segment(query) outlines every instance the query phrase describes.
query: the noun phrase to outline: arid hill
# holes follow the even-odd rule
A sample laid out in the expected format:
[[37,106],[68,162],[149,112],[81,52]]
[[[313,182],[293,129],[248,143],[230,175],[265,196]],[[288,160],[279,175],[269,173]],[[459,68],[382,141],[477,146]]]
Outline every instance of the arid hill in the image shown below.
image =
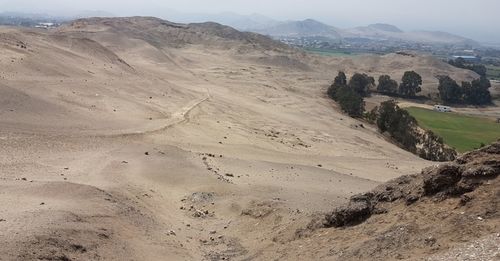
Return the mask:
[[0,171],[0,255],[3,260],[174,260],[252,260],[294,258],[317,260],[315,256],[285,256],[303,248],[293,242],[281,244],[317,212],[327,212],[347,202],[352,195],[366,192],[389,180],[418,171],[432,164],[394,146],[373,128],[340,113],[333,102],[325,97],[326,88],[338,70],[398,74],[418,64],[421,69],[427,65],[433,68],[424,77],[431,87],[434,72],[467,76],[469,72],[446,66],[429,58],[390,55],[385,57],[331,58],[310,55],[257,34],[240,32],[217,24],[174,24],[153,17],[83,19],[52,30],[0,27]]
[[[349,203],[313,220],[306,228],[297,230],[294,245],[302,245],[302,251],[284,254],[289,250],[283,252],[283,258],[296,255],[307,256],[314,256],[318,259],[359,260],[369,259],[376,260],[420,259],[431,260],[493,260],[499,256],[500,230],[500,193],[499,186],[500,164],[500,141],[491,145],[466,154],[453,162],[427,168],[419,174],[402,176],[377,187],[372,191],[351,197]],[[287,244],[285,248],[295,248]]]

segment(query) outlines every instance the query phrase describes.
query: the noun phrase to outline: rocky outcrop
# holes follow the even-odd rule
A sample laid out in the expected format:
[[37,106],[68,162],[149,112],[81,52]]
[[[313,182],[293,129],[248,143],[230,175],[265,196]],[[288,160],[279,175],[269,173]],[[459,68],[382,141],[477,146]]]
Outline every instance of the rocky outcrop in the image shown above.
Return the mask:
[[466,193],[474,191],[478,187],[489,181],[498,177],[500,173],[500,141],[481,149],[465,154],[453,162],[431,167],[425,169],[418,175],[402,176],[378,187],[370,192],[353,196],[347,205],[339,207],[325,216],[324,227],[339,227],[356,225],[364,221],[373,215],[389,211],[383,207],[384,203],[399,201],[405,202],[405,204],[410,205],[422,199],[431,197],[438,201],[446,199],[450,197],[460,197]]

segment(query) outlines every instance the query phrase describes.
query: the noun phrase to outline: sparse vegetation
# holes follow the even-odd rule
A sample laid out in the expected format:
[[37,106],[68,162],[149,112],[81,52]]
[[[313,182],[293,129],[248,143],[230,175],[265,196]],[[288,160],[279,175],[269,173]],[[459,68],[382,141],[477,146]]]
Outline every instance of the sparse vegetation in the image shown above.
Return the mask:
[[420,108],[411,107],[406,109],[410,114],[417,119],[419,125],[433,132],[443,138],[443,142],[455,148],[460,152],[466,152],[482,146],[481,144],[488,144],[500,138],[500,125],[493,120],[488,119],[457,114],[455,113],[442,113]]

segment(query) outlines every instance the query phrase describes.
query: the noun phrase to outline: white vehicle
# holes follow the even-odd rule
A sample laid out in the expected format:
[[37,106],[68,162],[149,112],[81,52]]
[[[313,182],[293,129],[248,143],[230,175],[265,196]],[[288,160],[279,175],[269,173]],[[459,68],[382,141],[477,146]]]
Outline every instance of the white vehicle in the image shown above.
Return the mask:
[[435,111],[444,112],[450,112],[452,111],[451,107],[447,106],[439,105],[435,105],[434,108]]

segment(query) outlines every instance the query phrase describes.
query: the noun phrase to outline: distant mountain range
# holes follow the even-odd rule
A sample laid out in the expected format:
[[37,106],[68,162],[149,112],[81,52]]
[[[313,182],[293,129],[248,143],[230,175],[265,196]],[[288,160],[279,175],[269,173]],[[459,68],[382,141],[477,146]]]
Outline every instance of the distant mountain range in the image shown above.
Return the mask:
[[311,19],[308,19],[303,21],[292,21],[277,23],[268,27],[263,27],[255,29],[250,28],[249,30],[255,32],[272,36],[277,37],[323,37],[337,40],[342,38],[341,31],[336,28]]
[[478,45],[476,41],[463,37],[445,32],[435,31],[412,31],[406,32],[393,25],[387,24],[374,24],[362,27],[358,27],[346,29],[340,29],[320,22],[312,19],[300,21],[287,21],[272,25],[266,28],[261,27],[254,29],[250,28],[246,30],[276,37],[323,37],[340,41],[344,39],[360,38],[377,41],[387,40],[427,44],[442,44],[465,45]]
[[473,40],[461,36],[439,31],[404,31],[394,25],[379,23],[361,27],[342,29],[311,19],[307,19],[302,21],[278,21],[258,14],[248,15],[241,15],[230,13],[225,13],[214,15],[181,15],[177,13],[165,18],[180,22],[205,21],[211,21],[216,22],[233,27],[239,30],[255,32],[271,36],[276,38],[289,37],[320,37],[338,41],[347,38],[362,38],[370,40],[380,41],[384,40],[428,44],[480,45]]
[[365,38],[375,40],[385,40],[402,41],[433,44],[459,44],[478,45],[478,43],[473,40],[461,36],[439,31],[412,31],[406,32],[393,25],[385,24],[374,24],[363,27],[358,27],[349,29],[341,30],[340,34],[341,34],[343,38]]
[[[241,31],[248,31],[268,35],[275,38],[282,38],[286,37],[295,38],[321,38],[326,40],[339,42],[345,39],[361,39],[375,41],[384,41],[418,43],[427,44],[445,44],[478,46],[479,44],[473,40],[460,36],[445,32],[435,31],[404,31],[393,25],[379,23],[366,26],[346,29],[341,29],[312,19],[308,19],[301,21],[278,21],[268,17],[258,14],[246,15],[241,15],[229,12],[217,14],[186,14],[177,12],[170,10],[157,15],[170,21],[186,23],[211,21],[230,26]],[[0,24],[8,24],[6,18],[18,17],[22,19],[16,20],[14,24],[22,24],[29,19],[36,21],[46,20],[67,21],[75,18],[94,17],[111,17],[115,15],[106,12],[98,11],[86,11],[62,17],[54,17],[49,15],[14,13],[0,13]]]

